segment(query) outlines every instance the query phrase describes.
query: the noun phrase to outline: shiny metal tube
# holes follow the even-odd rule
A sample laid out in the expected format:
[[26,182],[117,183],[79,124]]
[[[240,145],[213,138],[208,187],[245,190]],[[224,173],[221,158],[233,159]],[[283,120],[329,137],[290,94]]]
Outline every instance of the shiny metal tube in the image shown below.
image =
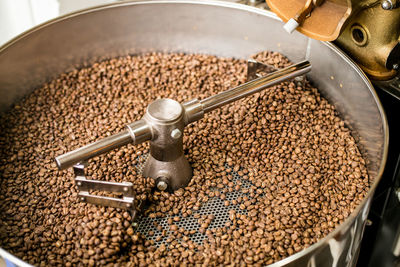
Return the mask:
[[128,130],[127,130],[120,133],[110,136],[98,141],[80,148],[57,157],[55,160],[59,169],[65,169],[72,166],[77,163],[85,161],[91,158],[107,152],[114,149],[133,142],[131,135]]
[[65,169],[74,165],[78,163],[83,162],[89,159],[130,143],[138,144],[146,141],[151,139],[151,130],[147,124],[144,120],[140,120],[127,125],[127,130],[117,134],[110,136],[98,141],[62,155],[55,158],[55,160],[59,169]]
[[201,105],[202,103],[204,113],[212,111],[224,105],[231,103],[240,99],[258,92],[272,86],[280,83],[284,81],[306,73],[311,70],[311,65],[309,61],[303,61],[298,63],[251,81],[231,89],[209,97],[200,101]]

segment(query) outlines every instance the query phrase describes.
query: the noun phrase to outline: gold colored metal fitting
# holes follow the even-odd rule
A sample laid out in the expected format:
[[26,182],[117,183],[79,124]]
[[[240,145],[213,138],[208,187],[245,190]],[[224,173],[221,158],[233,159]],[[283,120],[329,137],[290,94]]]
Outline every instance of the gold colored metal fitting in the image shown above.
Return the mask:
[[389,10],[384,10],[380,4],[363,8],[357,15],[351,17],[343,31],[335,43],[349,54],[372,79],[379,80],[386,80],[395,76],[397,72],[396,65],[400,63],[400,8]]
[[300,32],[312,38],[323,41],[335,41],[337,45],[350,55],[369,76],[371,78],[377,80],[387,80],[394,77],[398,72],[400,61],[400,0],[316,0],[311,2],[311,0],[266,0],[270,8],[274,12],[286,22],[292,19],[296,20],[299,25],[297,29]]

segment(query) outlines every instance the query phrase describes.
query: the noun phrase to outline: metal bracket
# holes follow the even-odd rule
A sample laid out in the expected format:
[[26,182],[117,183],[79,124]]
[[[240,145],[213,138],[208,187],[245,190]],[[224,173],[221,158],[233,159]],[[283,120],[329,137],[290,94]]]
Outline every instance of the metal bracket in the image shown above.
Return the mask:
[[[133,184],[129,182],[123,182],[121,183],[87,179],[84,171],[85,163],[79,163],[73,166],[75,177],[75,181],[79,192],[78,195],[80,201],[84,202],[98,205],[107,206],[124,209],[130,211],[133,219],[136,214],[135,195],[133,189]],[[122,193],[124,197],[120,198],[108,197],[90,194],[90,190],[103,191],[118,193]]]
[[[247,81],[250,81],[261,77],[272,72],[274,72],[278,70],[278,69],[271,65],[263,63],[253,59],[248,59],[247,64]],[[295,76],[294,81],[295,81],[297,86],[304,87],[306,79],[306,75],[300,75],[296,77]]]
[[247,81],[250,81],[263,76],[269,73],[273,72],[277,70],[274,66],[257,61],[253,59],[248,59],[247,64]]

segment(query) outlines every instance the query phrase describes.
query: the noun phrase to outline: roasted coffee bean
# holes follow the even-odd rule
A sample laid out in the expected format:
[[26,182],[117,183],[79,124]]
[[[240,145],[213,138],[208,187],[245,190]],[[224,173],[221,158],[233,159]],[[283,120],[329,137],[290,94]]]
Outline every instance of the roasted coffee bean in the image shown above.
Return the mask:
[[[264,265],[272,263],[299,251],[323,238],[348,217],[366,195],[370,184],[365,163],[350,132],[333,107],[319,92],[306,81],[303,88],[293,82],[285,82],[214,111],[185,129],[184,150],[193,168],[193,177],[189,185],[174,192],[151,192],[155,181],[141,176],[134,164],[143,164],[149,148],[147,143],[135,146],[130,145],[90,160],[87,169],[88,178],[119,182],[126,181],[133,182],[138,199],[149,203],[148,209],[141,211],[142,216],[164,220],[169,225],[154,224],[154,229],[141,233],[135,231],[129,212],[109,207],[101,207],[79,202],[71,170],[58,171],[54,162],[54,157],[125,129],[125,125],[142,117],[148,104],[158,98],[171,98],[181,102],[195,98],[202,99],[246,82],[246,64],[244,60],[219,58],[208,55],[196,55],[152,53],[109,60],[64,74],[32,92],[0,117],[1,180],[0,185],[0,246],[26,261],[37,266],[62,265],[69,266],[120,265],[124,266],[171,265]],[[254,57],[279,69],[291,64],[279,53],[263,52]],[[203,214],[211,201],[218,201],[228,213]],[[196,229],[185,229],[182,225],[188,220],[199,220]],[[201,234],[204,238],[203,243],[191,239]]]

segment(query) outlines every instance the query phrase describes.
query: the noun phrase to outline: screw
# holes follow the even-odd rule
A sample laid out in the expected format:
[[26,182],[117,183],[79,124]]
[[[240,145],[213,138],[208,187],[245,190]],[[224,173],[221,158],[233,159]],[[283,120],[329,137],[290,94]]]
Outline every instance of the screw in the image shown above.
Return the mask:
[[80,186],[83,184],[81,182],[77,182],[77,185]]
[[391,1],[390,0],[386,0],[382,2],[381,7],[385,10],[389,10],[393,8],[393,5]]
[[81,201],[85,201],[85,197],[81,197],[80,199]]
[[179,129],[174,129],[171,133],[171,137],[175,139],[177,139],[181,137],[182,133]]
[[129,204],[128,202],[126,205],[127,208],[130,208],[131,206],[130,202]]
[[157,188],[161,191],[163,191],[167,189],[168,185],[166,182],[161,180],[161,182],[160,180],[157,184]]
[[127,192],[129,190],[128,187],[124,187],[123,190],[125,192]]
[[393,64],[392,68],[395,70],[399,69],[399,64],[395,63],[396,64]]

